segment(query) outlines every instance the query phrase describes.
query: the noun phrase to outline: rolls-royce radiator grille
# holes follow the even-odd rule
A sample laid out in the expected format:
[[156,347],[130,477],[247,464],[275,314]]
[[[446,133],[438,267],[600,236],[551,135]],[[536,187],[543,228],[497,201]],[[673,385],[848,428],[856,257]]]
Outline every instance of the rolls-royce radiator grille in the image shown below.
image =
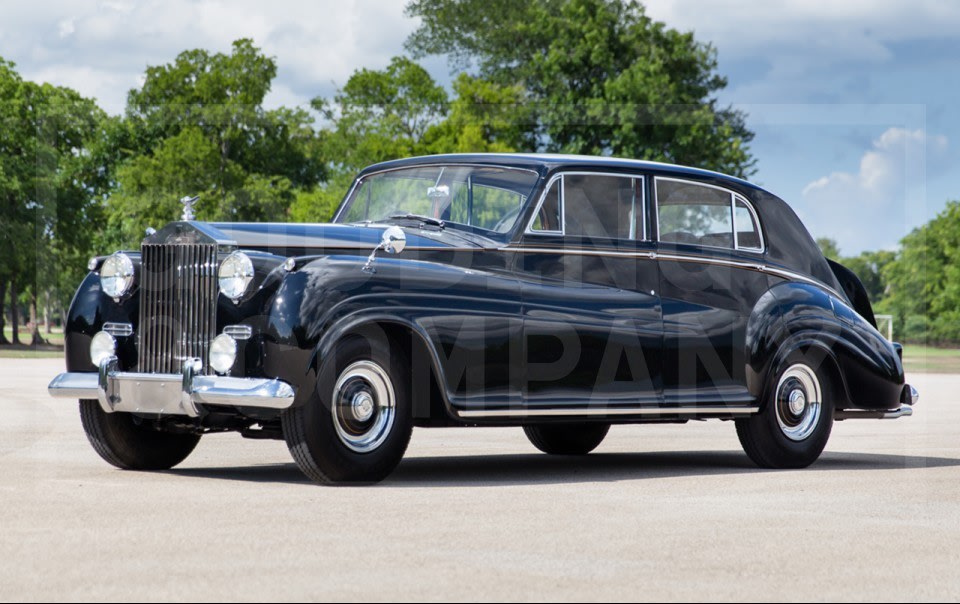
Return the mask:
[[209,373],[208,352],[216,327],[216,309],[218,290],[216,278],[217,245],[213,244],[160,244],[144,243],[141,248],[142,256],[141,267],[139,371],[149,373],[181,373],[184,359],[198,358],[203,361],[204,373]]

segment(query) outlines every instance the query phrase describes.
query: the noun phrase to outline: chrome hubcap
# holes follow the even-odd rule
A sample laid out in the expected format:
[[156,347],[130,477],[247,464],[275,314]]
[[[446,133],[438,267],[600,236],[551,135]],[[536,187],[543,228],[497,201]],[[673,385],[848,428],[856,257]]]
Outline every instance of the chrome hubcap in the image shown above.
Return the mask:
[[374,410],[374,401],[368,392],[359,392],[353,397],[352,404],[352,410],[354,418],[358,421],[363,422],[368,421],[373,414]]
[[792,441],[801,441],[811,436],[816,429],[821,416],[821,388],[815,372],[805,364],[799,363],[789,367],[782,375],[776,390],[775,406],[778,424],[784,435]]
[[789,407],[791,414],[796,415],[801,415],[806,405],[806,397],[801,389],[795,389],[790,392],[788,399]]
[[332,412],[335,429],[341,442],[350,449],[358,453],[368,453],[380,447],[389,435],[395,419],[395,393],[387,372],[378,364],[372,361],[357,361],[343,370],[334,386]]

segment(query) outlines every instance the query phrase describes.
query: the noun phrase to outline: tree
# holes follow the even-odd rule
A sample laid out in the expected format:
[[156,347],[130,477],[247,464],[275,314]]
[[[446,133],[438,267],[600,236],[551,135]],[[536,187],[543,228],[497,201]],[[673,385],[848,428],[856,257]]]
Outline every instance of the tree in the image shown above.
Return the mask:
[[[0,290],[9,295],[14,343],[19,343],[18,314],[20,294],[25,293],[32,318],[37,316],[38,299],[43,293],[57,288],[60,274],[76,274],[78,269],[65,265],[89,250],[92,213],[90,207],[92,199],[102,191],[104,169],[95,165],[101,157],[91,152],[105,116],[95,103],[66,88],[23,81],[15,71],[13,64],[0,60],[0,128],[0,224]],[[40,336],[34,321],[33,343],[40,342]]]
[[191,50],[180,53],[173,63],[148,68],[143,86],[130,91],[124,124],[114,132],[114,144],[123,158],[115,173],[116,183],[108,208],[111,245],[134,246],[140,241],[147,226],[159,227],[180,215],[179,197],[190,194],[201,194],[196,216],[205,220],[284,220],[299,190],[311,190],[326,176],[320,140],[313,128],[313,117],[303,109],[263,109],[263,101],[277,72],[275,60],[262,54],[248,38],[235,41],[230,54]]
[[312,106],[334,125],[325,140],[327,152],[332,159],[333,170],[352,172],[369,164],[429,152],[423,140],[428,130],[440,122],[446,112],[448,99],[443,87],[437,84],[423,67],[404,57],[394,57],[384,70],[361,69],[355,72],[330,101],[322,97],[314,98]]
[[816,243],[825,257],[832,260],[838,261],[840,257],[839,247],[835,239],[824,237],[816,238]]
[[717,62],[714,47],[696,41],[691,33],[681,33],[649,18],[637,2],[622,0],[538,0],[522,3],[499,0],[412,0],[407,6],[407,14],[422,21],[406,43],[416,57],[440,53],[450,56],[455,68],[477,67],[480,77],[504,86],[521,85],[527,104],[534,113],[537,149],[561,152],[616,155],[689,164],[743,176],[753,173],[754,161],[747,146],[754,135],[746,128],[744,113],[717,104],[714,94],[726,86],[726,80],[716,73]]
[[887,250],[879,250],[877,251],[866,251],[855,257],[849,257],[841,259],[841,263],[855,273],[861,281],[875,309],[883,307],[887,291],[887,284],[884,274],[886,267],[896,259],[896,252]]
[[903,239],[895,260],[884,267],[882,274],[888,285],[887,309],[894,313],[897,327],[907,339],[943,343],[960,341],[960,201],[950,201],[933,220],[915,229]]
[[529,109],[524,103],[525,95],[520,85],[501,85],[462,73],[452,83],[454,98],[448,105],[449,110],[444,120],[430,129],[425,135],[426,145],[431,153],[506,152],[535,148],[535,124]]

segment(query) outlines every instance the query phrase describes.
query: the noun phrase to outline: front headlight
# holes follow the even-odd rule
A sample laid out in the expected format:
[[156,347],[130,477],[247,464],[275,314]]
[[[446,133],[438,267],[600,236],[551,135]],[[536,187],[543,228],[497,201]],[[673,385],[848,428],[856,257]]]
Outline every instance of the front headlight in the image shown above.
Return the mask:
[[104,262],[100,270],[101,290],[112,298],[118,298],[131,290],[134,280],[134,266],[130,257],[120,251],[108,257]]
[[233,252],[224,260],[219,269],[218,278],[220,290],[224,295],[234,300],[239,299],[246,291],[254,276],[254,268],[251,259],[242,252]]
[[219,373],[224,374],[228,373],[232,367],[236,359],[237,351],[237,345],[235,339],[226,334],[220,334],[211,342],[209,357],[210,366]]
[[116,341],[114,337],[105,331],[100,331],[91,339],[90,348],[90,357],[92,362],[95,366],[99,366],[104,360],[116,354]]

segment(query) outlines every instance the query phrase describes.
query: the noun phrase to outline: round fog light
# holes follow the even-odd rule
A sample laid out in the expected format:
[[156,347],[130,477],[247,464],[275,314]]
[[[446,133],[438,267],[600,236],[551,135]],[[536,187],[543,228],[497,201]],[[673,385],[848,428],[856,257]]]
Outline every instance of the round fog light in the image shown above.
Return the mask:
[[105,331],[99,331],[92,339],[90,345],[90,357],[93,364],[99,367],[104,360],[116,354],[116,341],[114,337]]
[[233,337],[226,334],[220,334],[211,343],[209,359],[210,366],[216,371],[221,374],[229,372],[233,366],[236,358],[237,350],[237,344]]

